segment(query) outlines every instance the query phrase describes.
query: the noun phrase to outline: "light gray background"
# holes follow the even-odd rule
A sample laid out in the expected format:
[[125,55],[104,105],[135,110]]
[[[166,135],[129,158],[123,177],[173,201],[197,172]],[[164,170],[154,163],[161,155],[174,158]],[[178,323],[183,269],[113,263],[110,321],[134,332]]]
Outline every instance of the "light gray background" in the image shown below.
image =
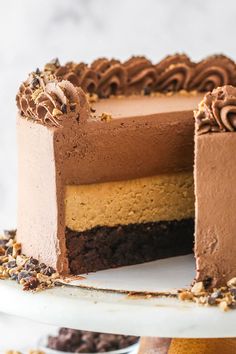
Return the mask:
[[[235,38],[236,22],[236,0],[98,0],[0,0],[0,118],[1,122],[0,131],[0,229],[16,227],[16,174],[15,95],[20,83],[27,77],[27,73],[38,67],[42,67],[44,63],[55,57],[59,57],[62,63],[68,60],[89,62],[100,56],[115,57],[123,60],[134,54],[144,54],[155,62],[159,60],[169,53],[186,52],[196,61],[204,56],[214,53],[224,53],[236,59],[236,42]],[[0,347],[4,345],[4,330],[9,331],[9,321],[7,328],[0,314],[0,326],[1,330]],[[15,330],[13,345],[20,343]],[[28,325],[28,331],[33,327]]]

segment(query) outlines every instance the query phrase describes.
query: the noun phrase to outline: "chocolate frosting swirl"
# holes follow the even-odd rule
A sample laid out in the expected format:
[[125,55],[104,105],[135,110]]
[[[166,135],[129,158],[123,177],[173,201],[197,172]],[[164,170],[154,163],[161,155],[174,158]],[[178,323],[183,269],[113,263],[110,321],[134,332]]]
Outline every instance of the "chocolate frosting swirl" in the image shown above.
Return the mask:
[[16,98],[18,108],[25,117],[33,119],[43,124],[50,126],[59,127],[65,118],[69,117],[78,120],[81,103],[81,89],[75,86],[70,82],[66,80],[59,81],[55,78],[44,74],[40,76],[34,73],[30,75],[28,80],[21,85],[20,90]]
[[186,55],[182,54],[176,54],[174,55],[168,56],[159,63],[156,66],[157,75],[156,90],[162,92],[175,91],[184,90],[188,89],[188,84],[191,78],[193,70],[194,65],[191,61]]
[[[183,90],[190,91],[194,90],[199,91],[207,91],[227,84],[236,85],[236,64],[230,59],[222,55],[217,55],[209,57],[197,63],[192,62],[189,57],[183,54],[176,54],[167,57],[154,66],[149,60],[144,57],[140,56],[133,57],[123,63],[117,60],[109,60],[105,58],[98,59],[91,64],[69,62],[62,66],[57,58],[45,65],[44,69],[41,73],[38,68],[35,73],[31,74],[28,80],[21,85],[17,98],[17,104],[20,110],[25,117],[32,117],[41,122],[55,126],[59,125],[60,120],[63,120],[64,114],[60,105],[63,105],[63,110],[67,107],[67,112],[76,116],[77,108],[73,113],[70,107],[70,103],[67,99],[66,104],[62,103],[61,89],[71,100],[72,96],[70,93],[80,89],[80,96],[82,95],[82,91],[90,94],[95,93],[100,98],[106,98],[112,95],[147,94],[157,91],[163,93]],[[52,90],[52,85],[46,85],[50,82],[55,82],[57,89],[54,87],[53,91],[49,92],[49,86]],[[71,83],[65,86],[65,82],[61,84],[62,80]],[[73,102],[73,105],[77,107],[78,101]]]
[[96,72],[91,69],[88,65],[82,62],[81,63],[67,62],[64,66],[58,65],[56,66],[50,63],[45,65],[44,71],[49,71],[55,75],[58,78],[70,81],[74,86],[79,86],[87,93],[92,93],[96,92],[98,85],[98,78]]
[[150,93],[154,88],[156,81],[156,71],[154,66],[149,60],[142,56],[134,56],[124,63],[124,68],[126,69],[128,77],[126,91],[126,93],[130,94],[139,93],[143,91],[146,93]]
[[194,90],[201,91],[205,92],[210,91],[217,87],[226,85],[230,84],[231,85],[236,85],[236,66],[234,62],[230,59],[223,55],[215,55],[207,58],[199,62],[195,67],[194,74],[193,72],[192,78],[189,84],[189,90]]
[[91,65],[91,69],[97,73],[98,81],[97,93],[100,98],[106,98],[112,95],[123,94],[127,78],[126,72],[120,61],[112,59],[113,60],[109,60],[105,58],[101,58],[94,61]]
[[225,86],[216,88],[211,92],[207,93],[199,106],[199,110],[195,112],[195,117],[198,135],[211,132],[231,132],[236,131],[236,87],[227,85]]

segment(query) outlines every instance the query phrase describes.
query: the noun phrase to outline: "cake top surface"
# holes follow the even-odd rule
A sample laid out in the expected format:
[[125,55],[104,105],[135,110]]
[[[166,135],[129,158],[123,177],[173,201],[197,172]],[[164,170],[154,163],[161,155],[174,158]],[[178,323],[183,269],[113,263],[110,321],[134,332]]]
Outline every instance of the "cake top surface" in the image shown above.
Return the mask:
[[191,111],[193,110],[193,107],[197,107],[198,103],[202,100],[203,94],[195,92],[191,94],[184,92],[180,92],[169,95],[161,94],[154,94],[146,96],[133,95],[128,97],[122,95],[118,100],[116,97],[112,97],[108,100],[109,99],[102,99],[95,102],[91,105],[94,110],[94,116],[98,117],[102,117],[105,112],[113,118],[111,119],[130,117],[130,118],[165,113]]
[[206,92],[216,87],[229,84],[236,85],[236,63],[224,55],[213,55],[197,63],[192,61],[184,54],[169,55],[156,65],[144,57],[133,57],[123,63],[115,59],[109,60],[105,58],[97,59],[90,65],[71,62],[61,66],[57,58],[46,65],[42,71],[38,69],[29,75],[28,79],[21,85],[16,98],[18,107],[22,116],[52,127],[60,127],[69,118],[79,121],[80,111],[87,101],[88,96],[103,99],[113,96],[150,95],[156,92],[167,94],[171,92],[186,91]]
[[197,129],[196,129],[198,134],[210,133],[215,132],[232,132],[236,131],[236,87],[229,85],[224,85],[226,86],[216,88],[212,92],[208,92],[204,97],[204,98],[199,105],[199,109],[195,112],[195,116]]

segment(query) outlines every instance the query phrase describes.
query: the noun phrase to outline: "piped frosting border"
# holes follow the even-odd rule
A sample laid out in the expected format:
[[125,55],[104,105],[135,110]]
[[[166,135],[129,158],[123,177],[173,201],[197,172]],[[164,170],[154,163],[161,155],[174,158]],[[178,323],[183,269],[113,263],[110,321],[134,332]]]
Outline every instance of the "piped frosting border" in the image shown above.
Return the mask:
[[28,79],[21,85],[16,98],[17,105],[23,117],[34,119],[42,124],[55,127],[63,125],[63,120],[69,116],[79,121],[80,106],[87,100],[85,94],[95,95],[100,98],[107,98],[114,95],[150,94],[154,92],[168,93],[184,90],[188,92],[194,91],[203,92],[210,91],[219,86],[228,85],[236,85],[236,63],[224,55],[217,55],[211,56],[199,62],[194,62],[184,54],[177,54],[168,56],[158,63],[154,64],[143,56],[132,57],[123,63],[118,60],[102,58],[96,60],[90,65],[83,63],[69,62],[62,66],[57,58],[46,65],[42,71],[38,69],[29,75]]

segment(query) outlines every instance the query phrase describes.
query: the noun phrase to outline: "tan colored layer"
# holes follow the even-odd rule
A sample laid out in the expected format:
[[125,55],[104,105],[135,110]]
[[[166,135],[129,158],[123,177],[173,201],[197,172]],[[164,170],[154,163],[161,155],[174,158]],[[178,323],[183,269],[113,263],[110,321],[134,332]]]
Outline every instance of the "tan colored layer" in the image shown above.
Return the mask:
[[66,187],[65,206],[66,226],[73,230],[82,231],[97,226],[113,226],[120,224],[140,223],[164,220],[179,220],[185,218],[193,217],[194,211],[193,177],[191,172],[184,172],[184,173],[161,175],[125,181],[86,185],[70,185]]

